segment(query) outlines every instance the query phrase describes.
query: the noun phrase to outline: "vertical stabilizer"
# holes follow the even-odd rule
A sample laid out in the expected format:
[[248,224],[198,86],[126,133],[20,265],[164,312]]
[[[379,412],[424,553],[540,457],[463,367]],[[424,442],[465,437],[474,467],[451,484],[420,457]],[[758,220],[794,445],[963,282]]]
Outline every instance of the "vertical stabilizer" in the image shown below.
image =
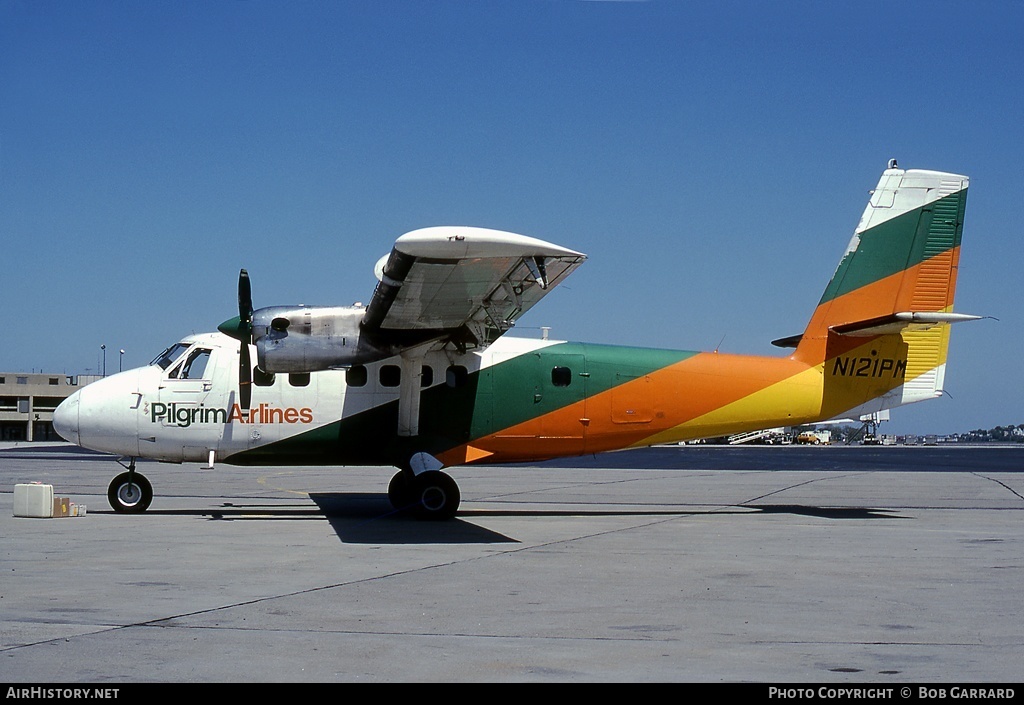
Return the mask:
[[892,161],[873,192],[853,237],[796,347],[794,358],[813,365],[822,364],[825,377],[826,402],[836,406],[836,413],[863,406],[871,412],[941,394],[951,322],[976,318],[952,313],[968,184],[967,176],[933,171],[897,169]]

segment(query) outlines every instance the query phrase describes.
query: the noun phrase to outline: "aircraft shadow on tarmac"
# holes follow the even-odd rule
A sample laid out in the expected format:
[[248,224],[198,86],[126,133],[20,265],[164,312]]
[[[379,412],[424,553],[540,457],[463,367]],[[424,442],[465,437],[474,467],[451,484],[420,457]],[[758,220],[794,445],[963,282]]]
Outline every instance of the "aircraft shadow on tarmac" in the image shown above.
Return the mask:
[[829,519],[866,519],[885,518],[889,519],[900,518],[907,518],[894,513],[888,510],[883,510],[860,507],[820,507],[796,505],[748,505],[752,508],[764,513],[783,514],[791,514]]
[[[196,516],[208,521],[235,521],[250,522],[327,520],[343,543],[404,544],[426,544],[457,543],[472,544],[517,543],[515,539],[459,519],[444,522],[422,521],[394,509],[385,494],[355,493],[310,493],[310,497],[316,506],[305,504],[275,504],[226,502],[217,508],[193,509],[166,509],[150,508],[145,514],[159,516]],[[102,510],[90,513],[109,513]]]
[[327,520],[342,542],[356,544],[475,544],[518,543],[518,540],[475,524],[472,520],[488,517],[622,517],[672,517],[702,515],[788,514],[834,520],[852,520],[905,518],[890,511],[860,507],[823,507],[800,505],[744,505],[736,507],[660,509],[536,509],[463,509],[454,520],[443,522],[422,521],[393,509],[386,495],[377,493],[310,493],[315,507],[304,504],[281,505],[225,503],[216,509],[172,510],[152,509],[147,513],[161,515],[196,516],[212,521],[254,521]]

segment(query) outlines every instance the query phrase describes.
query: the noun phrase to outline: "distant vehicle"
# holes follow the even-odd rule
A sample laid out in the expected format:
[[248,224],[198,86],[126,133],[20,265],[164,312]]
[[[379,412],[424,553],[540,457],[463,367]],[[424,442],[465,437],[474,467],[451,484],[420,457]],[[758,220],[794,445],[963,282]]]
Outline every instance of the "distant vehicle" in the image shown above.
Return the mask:
[[796,436],[796,444],[826,445],[831,444],[831,431],[805,431]]

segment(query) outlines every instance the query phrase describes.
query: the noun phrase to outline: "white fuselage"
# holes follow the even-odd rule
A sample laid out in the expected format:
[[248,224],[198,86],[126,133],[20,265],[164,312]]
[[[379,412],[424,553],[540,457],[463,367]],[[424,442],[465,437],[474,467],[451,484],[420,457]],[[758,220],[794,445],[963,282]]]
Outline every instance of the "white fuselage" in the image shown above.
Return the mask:
[[[239,342],[218,332],[185,338],[170,361],[121,372],[88,385],[65,400],[54,413],[54,427],[63,438],[87,448],[125,456],[176,462],[207,461],[218,460],[311,431],[400,398],[399,376],[411,368],[398,356],[365,366],[362,378],[345,369],[299,374],[276,374],[271,381],[256,379],[248,411],[239,404],[238,383]],[[422,389],[452,382],[452,369],[462,368],[469,374],[505,358],[554,344],[548,341],[505,337],[480,353],[458,354],[452,351],[431,351],[417,358]],[[198,357],[206,362],[204,369],[186,369],[190,360]]]

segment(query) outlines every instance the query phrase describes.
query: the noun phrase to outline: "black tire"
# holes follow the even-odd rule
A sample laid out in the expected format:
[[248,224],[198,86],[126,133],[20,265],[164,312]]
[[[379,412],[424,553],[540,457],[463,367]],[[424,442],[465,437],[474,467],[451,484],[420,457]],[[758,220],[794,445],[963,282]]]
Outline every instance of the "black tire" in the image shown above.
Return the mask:
[[119,513],[136,514],[145,512],[151,504],[153,497],[153,491],[150,482],[141,474],[137,472],[124,472],[115,477],[110,483],[107,494],[109,502],[114,511]]
[[403,470],[399,470],[390,481],[388,489],[388,498],[394,509],[398,511],[403,511],[411,509],[415,502],[411,479],[411,474]]
[[412,483],[412,501],[416,515],[419,519],[436,520],[449,520],[455,516],[460,504],[460,493],[457,483],[448,475],[440,471],[426,471],[415,477]]

